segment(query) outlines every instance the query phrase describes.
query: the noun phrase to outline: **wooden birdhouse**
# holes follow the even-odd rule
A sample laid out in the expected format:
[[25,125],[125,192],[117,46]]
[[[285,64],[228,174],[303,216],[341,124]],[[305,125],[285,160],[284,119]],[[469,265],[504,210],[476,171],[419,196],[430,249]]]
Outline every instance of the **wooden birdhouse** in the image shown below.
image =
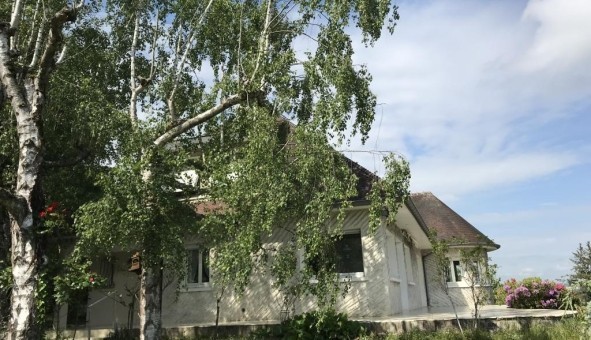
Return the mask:
[[131,256],[130,261],[130,268],[127,270],[130,272],[136,272],[134,273],[139,274],[142,272],[141,271],[140,253],[136,252]]

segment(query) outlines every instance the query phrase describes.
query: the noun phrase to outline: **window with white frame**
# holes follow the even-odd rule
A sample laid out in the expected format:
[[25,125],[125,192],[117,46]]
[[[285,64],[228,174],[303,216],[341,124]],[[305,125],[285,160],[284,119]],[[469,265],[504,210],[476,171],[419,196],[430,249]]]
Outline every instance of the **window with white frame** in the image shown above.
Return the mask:
[[315,275],[323,269],[327,269],[327,266],[334,265],[337,273],[344,277],[352,278],[353,277],[359,278],[364,276],[363,254],[362,245],[361,234],[360,230],[354,230],[352,231],[346,231],[341,237],[325,247],[319,254],[313,255],[306,255],[304,250],[301,255],[305,262],[304,265],[308,266]]
[[405,244],[403,250],[404,248],[404,256],[406,273],[407,277],[407,281],[412,284],[413,284],[415,279],[414,277],[414,273],[412,265],[412,254],[409,247]]
[[350,233],[346,233],[339,239],[335,242],[336,262],[336,269],[338,273],[342,274],[363,273],[364,271],[362,246],[361,235],[360,231]]
[[187,276],[187,284],[189,288],[202,287],[207,287],[210,281],[209,262],[209,250],[195,246],[196,247],[189,247],[187,250],[188,265]]
[[459,260],[455,260],[449,259],[449,267],[446,268],[446,274],[447,282],[459,282],[463,281],[463,269],[460,261]]

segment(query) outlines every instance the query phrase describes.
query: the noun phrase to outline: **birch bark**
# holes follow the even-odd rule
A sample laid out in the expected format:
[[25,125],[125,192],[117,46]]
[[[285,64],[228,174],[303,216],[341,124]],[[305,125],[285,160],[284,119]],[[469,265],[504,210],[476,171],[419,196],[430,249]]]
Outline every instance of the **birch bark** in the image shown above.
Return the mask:
[[35,293],[39,276],[39,260],[40,250],[37,245],[35,213],[42,209],[41,176],[41,167],[43,159],[42,115],[46,98],[49,76],[55,66],[55,56],[62,40],[62,29],[65,22],[76,20],[76,9],[65,7],[56,13],[51,20],[47,39],[38,64],[32,73],[26,69],[19,72],[19,78],[15,73],[15,53],[11,40],[16,32],[21,14],[23,2],[18,0],[13,10],[11,24],[0,23],[0,80],[15,117],[18,140],[18,166],[14,194],[3,189],[0,195],[0,204],[9,211],[11,222],[11,255],[13,284],[11,298],[11,312],[7,339],[36,339],[42,336],[36,326],[36,308]]

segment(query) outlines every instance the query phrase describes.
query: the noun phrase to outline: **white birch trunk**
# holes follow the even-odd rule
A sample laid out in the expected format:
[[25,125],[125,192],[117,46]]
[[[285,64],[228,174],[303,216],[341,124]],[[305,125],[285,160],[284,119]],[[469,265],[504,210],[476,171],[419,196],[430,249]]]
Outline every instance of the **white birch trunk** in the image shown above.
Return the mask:
[[149,268],[143,267],[140,280],[140,302],[139,306],[140,326],[140,340],[156,340],[161,339],[162,333],[162,270],[159,268]]
[[39,250],[36,243],[35,214],[41,210],[42,200],[40,177],[40,171],[43,160],[43,142],[41,128],[42,115],[49,76],[55,65],[56,50],[62,40],[61,30],[65,22],[75,21],[76,11],[66,7],[57,12],[50,22],[50,29],[44,50],[39,60],[38,69],[33,73],[24,73],[19,81],[14,73],[14,63],[11,39],[17,28],[24,1],[18,1],[13,9],[11,23],[0,23],[0,81],[15,117],[18,137],[18,164],[16,186],[14,193],[2,189],[0,193],[0,203],[9,212],[11,220],[11,253],[13,284],[11,298],[11,312],[7,335],[10,340],[38,339],[42,337],[36,323],[36,304],[35,293],[39,277]]
[[39,189],[39,172],[42,159],[42,140],[39,126],[40,112],[43,102],[43,91],[40,91],[38,79],[33,77],[26,79],[24,86],[19,86],[9,66],[10,62],[9,49],[9,36],[6,30],[0,29],[0,75],[16,118],[17,129],[19,144],[19,160],[17,174],[16,190],[9,202],[5,201],[4,206],[8,206],[11,217],[11,258],[12,262],[13,286],[11,298],[11,313],[8,334],[8,339],[34,339],[40,336],[35,329],[35,290],[37,286],[38,272],[38,265],[34,232],[34,201]]

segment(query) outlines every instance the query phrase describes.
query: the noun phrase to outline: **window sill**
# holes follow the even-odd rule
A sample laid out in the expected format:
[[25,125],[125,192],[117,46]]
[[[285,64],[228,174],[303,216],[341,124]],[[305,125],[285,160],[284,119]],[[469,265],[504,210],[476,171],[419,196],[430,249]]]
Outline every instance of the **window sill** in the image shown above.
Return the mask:
[[401,279],[400,278],[396,278],[392,277],[390,278],[390,282],[396,283],[400,284],[401,283]]
[[[364,274],[365,273],[359,272],[361,273],[356,273],[340,274],[339,281],[339,282],[343,283],[348,282],[364,282],[368,281]],[[318,280],[314,279],[310,279],[310,283],[314,284],[318,283]]]
[[410,286],[416,286],[416,283],[412,281],[409,281],[408,284]]
[[[460,281],[456,282],[447,282],[447,286],[450,288],[469,288],[471,285],[468,283],[464,281]],[[475,284],[474,287],[490,287],[490,285],[487,285]]]
[[186,292],[195,292],[206,291],[210,291],[212,290],[212,286],[209,284],[201,284],[197,285],[187,285],[186,288],[180,290],[181,293]]

